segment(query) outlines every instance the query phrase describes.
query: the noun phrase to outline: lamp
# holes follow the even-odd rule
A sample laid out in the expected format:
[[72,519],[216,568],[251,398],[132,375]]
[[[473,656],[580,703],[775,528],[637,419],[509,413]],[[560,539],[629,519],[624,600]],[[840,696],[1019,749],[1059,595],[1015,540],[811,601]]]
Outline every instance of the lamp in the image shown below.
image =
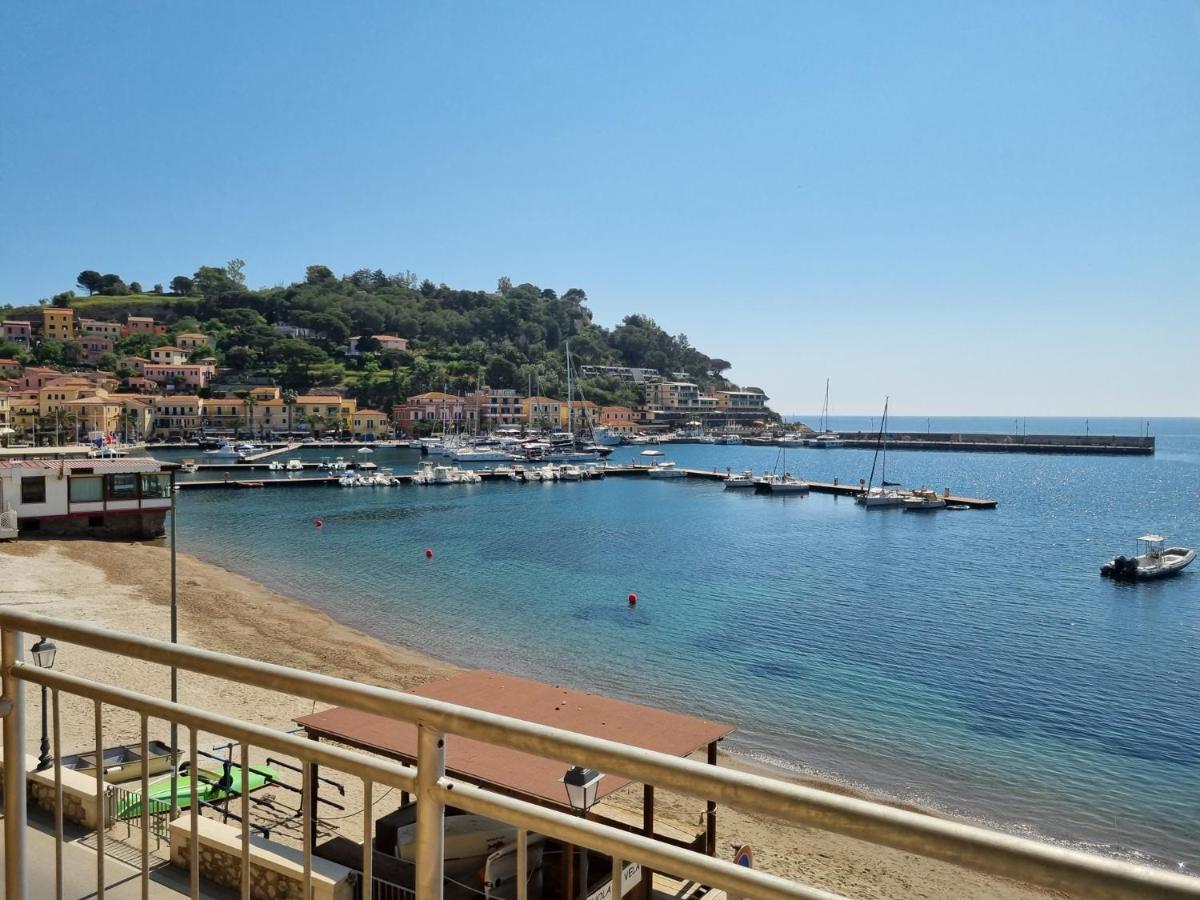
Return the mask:
[[585,813],[596,802],[597,787],[602,775],[598,771],[577,766],[573,766],[565,774],[561,780],[565,787],[570,805],[575,812]]
[[[52,758],[48,733],[47,686],[42,684],[41,695],[41,720],[42,730],[39,756],[35,771],[44,771],[52,766]],[[53,668],[57,649],[56,644],[43,636],[31,647],[31,654],[37,667],[48,669]]]
[[[562,778],[571,808],[585,818],[588,810],[596,801],[598,783],[602,776],[599,771],[578,766],[572,766]],[[580,871],[579,900],[584,900],[588,895],[588,852],[586,847],[580,847]]]

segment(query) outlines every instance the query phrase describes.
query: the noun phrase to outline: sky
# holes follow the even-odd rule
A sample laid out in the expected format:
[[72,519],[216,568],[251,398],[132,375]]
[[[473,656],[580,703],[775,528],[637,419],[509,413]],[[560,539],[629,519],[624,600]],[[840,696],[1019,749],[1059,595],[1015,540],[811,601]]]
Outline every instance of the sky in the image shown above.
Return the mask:
[[1200,415],[1200,1],[890,3],[720,2],[490,3],[6,2],[0,6],[0,304],[23,305],[72,287],[81,269],[111,271],[148,285],[240,256],[251,287],[298,281],[307,264],[406,271],[460,288],[493,289],[501,275],[549,288],[585,288],[596,322],[611,327],[629,313],[645,313],[708,354],[733,361],[732,379],[764,388],[781,413],[819,412],[827,377],[833,414],[874,413],[889,394],[893,415]]

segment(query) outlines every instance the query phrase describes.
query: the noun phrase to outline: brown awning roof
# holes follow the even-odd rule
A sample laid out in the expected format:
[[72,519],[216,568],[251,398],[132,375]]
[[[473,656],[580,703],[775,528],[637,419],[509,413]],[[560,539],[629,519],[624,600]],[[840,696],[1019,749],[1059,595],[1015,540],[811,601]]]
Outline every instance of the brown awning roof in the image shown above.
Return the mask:
[[[410,691],[420,696],[683,757],[735,731],[734,726],[507,675],[483,671],[465,671]],[[450,734],[446,744],[447,773],[478,783],[562,806],[567,805],[561,779],[567,767],[564,763]],[[337,706],[294,720],[312,735],[411,762],[416,758],[417,738],[415,725]],[[625,786],[629,779],[605,774],[599,783],[597,800]]]

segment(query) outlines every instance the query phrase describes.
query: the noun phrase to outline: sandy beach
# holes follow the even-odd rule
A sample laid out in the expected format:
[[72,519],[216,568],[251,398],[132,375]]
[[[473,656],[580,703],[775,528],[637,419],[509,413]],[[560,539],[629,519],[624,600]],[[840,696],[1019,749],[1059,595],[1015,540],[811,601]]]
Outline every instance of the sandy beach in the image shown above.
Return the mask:
[[[343,626],[321,612],[268,589],[254,581],[188,555],[178,555],[179,632],[183,643],[398,689],[410,688],[454,672],[455,666]],[[14,607],[164,639],[169,635],[169,555],[163,544],[84,541],[32,541],[0,546],[0,602]],[[839,893],[863,898],[1046,898],[1044,891],[851,839],[719,809],[718,853],[725,855],[735,845],[752,844],[757,867]],[[181,672],[180,700],[274,728],[289,729],[293,718],[313,710],[312,702]],[[60,646],[55,669],[165,697],[170,694],[167,669],[127,659],[118,673],[101,654],[74,646]],[[63,748],[67,753],[90,749],[94,744],[91,702],[63,697]],[[333,797],[344,810],[324,809],[327,830],[360,839],[361,787],[352,779],[346,779],[346,797]],[[659,816],[684,828],[695,827],[700,814],[697,801],[658,792]],[[108,745],[138,739],[139,723],[135,714],[105,708],[105,740]],[[38,753],[40,709],[32,695],[27,733],[29,753]],[[640,811],[640,789],[633,785],[615,796],[614,802]],[[296,803],[294,796],[278,791],[281,820]],[[724,753],[720,764],[762,772],[748,763]],[[167,738],[166,724],[152,721],[150,738]],[[216,745],[221,736],[200,734],[200,747]],[[381,815],[399,798],[387,797],[377,804]],[[287,840],[290,827],[283,826],[276,836]]]

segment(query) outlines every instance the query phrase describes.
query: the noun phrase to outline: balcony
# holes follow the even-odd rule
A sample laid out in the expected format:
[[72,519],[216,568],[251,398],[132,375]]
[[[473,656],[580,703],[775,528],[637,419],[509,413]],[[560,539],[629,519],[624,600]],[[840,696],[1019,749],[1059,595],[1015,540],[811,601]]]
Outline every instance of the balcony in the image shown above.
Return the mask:
[[[602,874],[611,896],[634,895],[629,882],[650,869],[683,885],[705,885],[732,898],[834,898],[821,890],[712,856],[712,847],[693,849],[589,818],[587,802],[579,816],[448,774],[447,746],[469,741],[501,758],[517,754],[602,773],[693,798],[712,812],[718,804],[1089,898],[1199,898],[1200,879],[1036,842],[1000,833],[434,699],[20,611],[0,610],[4,771],[4,895],[11,900],[52,896],[110,895],[154,897],[260,896],[441,898],[454,888],[446,863],[448,810],[503,823],[515,836],[513,871],[525,871],[544,839],[609,860]],[[224,685],[252,685],[347,712],[340,722],[368,716],[385,728],[406,729],[414,736],[409,764],[384,755],[381,743],[366,752],[229,717],[220,708]],[[30,634],[108,655],[112,683],[128,663],[155,665],[212,679],[207,707],[188,706],[26,662]],[[317,832],[329,820],[361,821],[364,835],[374,834],[379,806],[392,791],[415,798],[409,885],[381,879],[371,841],[343,842],[340,862],[313,853]],[[27,695],[48,697],[39,710],[57,748],[67,709],[84,718],[100,758],[107,723],[123,718],[137,730],[140,740],[105,754],[89,775],[65,765],[61,753],[45,771],[33,772],[26,744]],[[148,802],[155,753],[172,758],[169,743],[154,751],[150,724],[179,733],[190,773],[201,773],[203,758],[217,759],[199,748],[201,735],[233,741],[221,776],[212,781],[167,774],[158,786],[180,779],[165,801]],[[295,816],[273,824],[268,836],[254,814],[259,801],[235,788],[267,770],[295,772]],[[322,773],[337,772],[361,789],[362,809],[331,811]],[[306,727],[337,731],[324,712],[305,717]],[[527,900],[528,882],[520,877],[508,884],[517,900]],[[115,772],[136,766],[134,780],[115,786]],[[29,803],[44,811],[40,827],[30,827]],[[70,827],[90,834],[84,842],[68,841]]]

